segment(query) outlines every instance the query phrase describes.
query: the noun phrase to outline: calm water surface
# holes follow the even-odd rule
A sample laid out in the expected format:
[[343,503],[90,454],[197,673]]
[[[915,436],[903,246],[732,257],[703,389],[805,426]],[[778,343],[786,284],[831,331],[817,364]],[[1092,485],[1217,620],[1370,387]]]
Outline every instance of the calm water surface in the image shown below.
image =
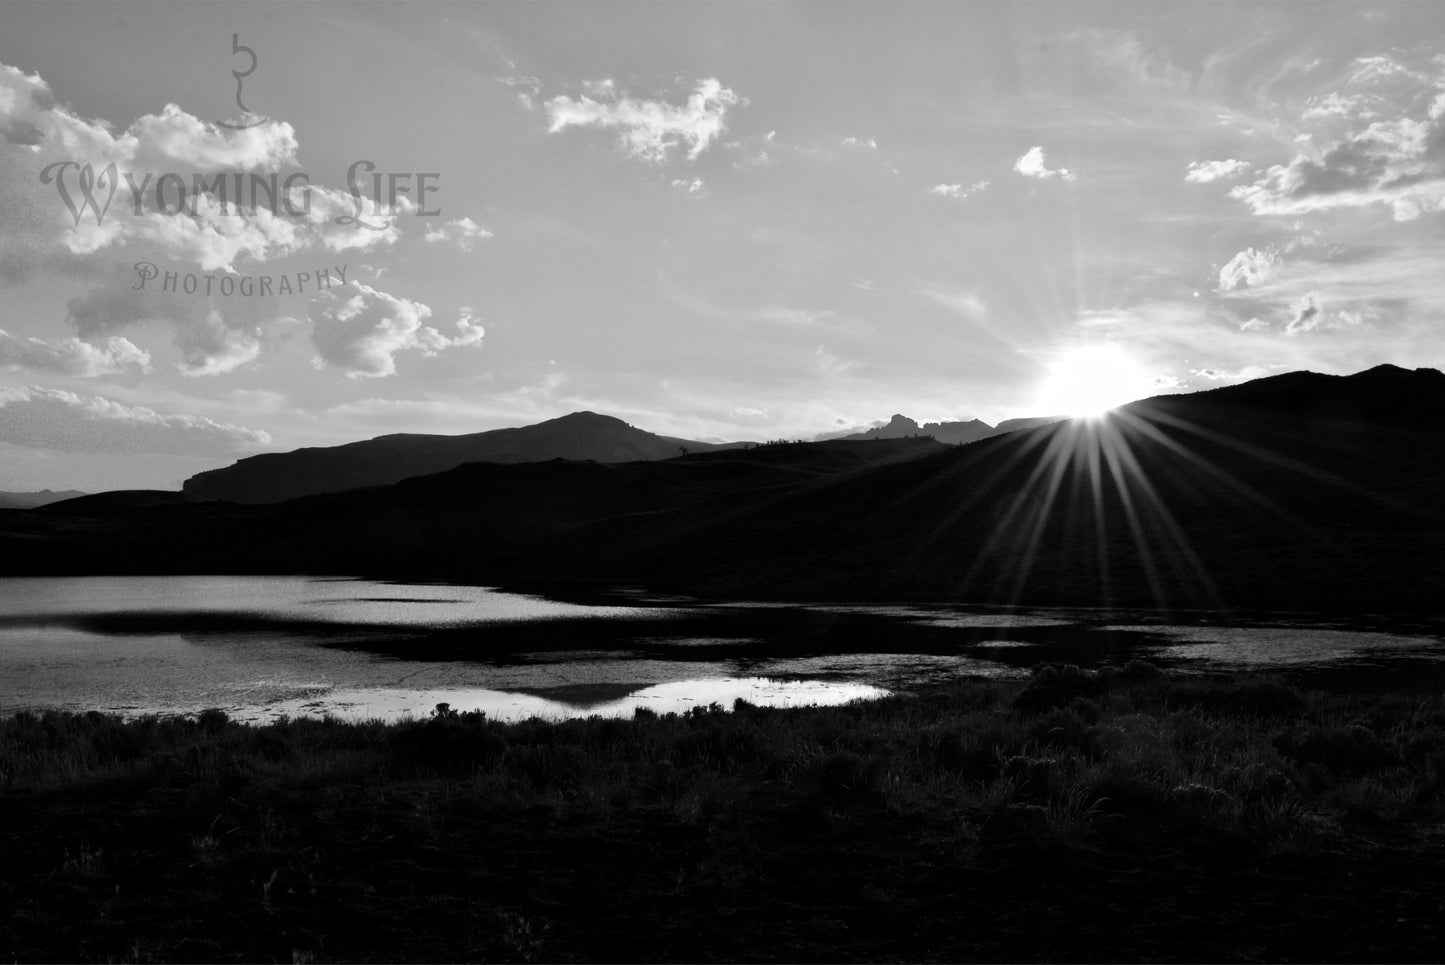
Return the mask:
[[1186,670],[1240,670],[1433,664],[1445,657],[1445,633],[1428,620],[1402,626],[1381,619],[1327,620],[1301,615],[1226,621],[1213,614],[1163,616],[1152,612],[945,606],[816,606],[615,599],[609,603],[569,602],[479,587],[296,577],[90,577],[0,579],[0,712],[49,707],[122,713],[188,713],[215,706],[249,722],[306,714],[385,719],[426,715],[438,702],[504,719],[598,715],[631,716],[640,706],[664,713],[741,698],[756,704],[788,706],[838,703],[970,675],[1021,675],[1047,659],[1096,666],[1140,657]]

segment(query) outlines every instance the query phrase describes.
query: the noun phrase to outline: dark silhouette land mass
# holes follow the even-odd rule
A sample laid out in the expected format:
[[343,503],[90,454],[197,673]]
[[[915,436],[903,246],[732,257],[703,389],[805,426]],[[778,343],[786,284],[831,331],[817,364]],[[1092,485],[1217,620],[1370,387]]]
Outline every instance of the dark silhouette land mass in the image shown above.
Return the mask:
[[80,491],[60,491],[43,490],[31,492],[0,492],[0,509],[29,509],[79,497],[87,494]]
[[524,463],[558,458],[608,463],[669,459],[684,451],[700,452],[745,445],[741,443],[719,444],[661,436],[636,428],[615,417],[584,411],[524,427],[499,429],[465,435],[395,434],[338,446],[306,448],[286,453],[269,453],[245,458],[228,467],[200,473],[184,482],[182,491],[198,497],[245,503],[270,503],[313,494],[395,483],[409,477],[445,471],[467,462]]
[[1196,394],[1163,396],[1126,405],[1103,420],[1058,422],[953,447],[924,437],[753,446],[641,461],[474,462],[396,483],[263,505],[141,497],[122,493],[0,515],[0,568],[5,572],[310,572],[522,584],[641,584],[657,589],[720,597],[903,599],[1202,607],[1435,608],[1445,576],[1445,374],[1383,366],[1350,376],[1293,373]]

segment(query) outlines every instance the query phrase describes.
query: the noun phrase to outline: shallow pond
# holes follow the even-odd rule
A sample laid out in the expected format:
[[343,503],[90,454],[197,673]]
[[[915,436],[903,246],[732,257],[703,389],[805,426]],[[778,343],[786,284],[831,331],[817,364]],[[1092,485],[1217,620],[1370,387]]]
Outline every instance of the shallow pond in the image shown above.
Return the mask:
[[1097,666],[1143,658],[1180,669],[1240,671],[1435,665],[1445,656],[1443,629],[1427,620],[1407,623],[1367,617],[1345,620],[1300,614],[1241,617],[1118,610],[907,605],[872,606],[724,604],[614,596],[605,601],[565,601],[480,587],[323,578],[218,576],[30,578],[0,580],[0,712],[48,707],[128,714],[187,713],[218,706],[242,721],[308,714],[387,719],[425,715],[440,703],[502,719],[633,714],[640,706],[664,713],[742,699],[761,705],[794,706],[837,703],[974,675],[1022,675],[1046,660]]

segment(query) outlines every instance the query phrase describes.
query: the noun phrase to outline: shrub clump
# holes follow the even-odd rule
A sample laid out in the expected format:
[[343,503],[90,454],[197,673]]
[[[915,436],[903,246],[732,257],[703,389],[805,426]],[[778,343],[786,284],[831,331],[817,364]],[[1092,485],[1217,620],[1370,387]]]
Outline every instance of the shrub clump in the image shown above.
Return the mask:
[[1397,766],[1401,762],[1393,749],[1367,728],[1358,724],[1342,725],[1316,725],[1279,735],[1273,742],[1275,748],[1283,755],[1302,764],[1313,765],[1332,773],[1356,775],[1369,773]]

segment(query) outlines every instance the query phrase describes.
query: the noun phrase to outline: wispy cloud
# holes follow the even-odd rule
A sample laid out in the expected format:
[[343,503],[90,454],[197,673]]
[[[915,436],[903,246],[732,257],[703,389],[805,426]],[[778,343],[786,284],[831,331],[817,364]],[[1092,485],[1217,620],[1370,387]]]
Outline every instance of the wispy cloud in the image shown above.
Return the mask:
[[1227,160],[1191,162],[1185,176],[1185,180],[1192,183],[1209,183],[1217,180],[1228,179],[1248,171],[1252,167],[1249,163],[1235,159],[1225,159]]
[[615,129],[619,132],[622,145],[630,156],[653,163],[665,162],[676,150],[685,148],[688,159],[696,159],[726,128],[725,121],[728,109],[743,102],[737,94],[714,78],[700,80],[684,104],[679,106],[662,99],[635,98],[618,92],[613,80],[586,82],[583,95],[575,98],[560,94],[545,103],[552,134],[572,127]]
[[145,373],[151,370],[150,354],[122,337],[114,336],[104,339],[103,347],[72,337],[53,342],[32,338],[17,338],[0,328],[0,368],[14,367],[86,378],[122,373],[127,371]]
[[271,443],[267,432],[187,414],[164,415],[149,407],[124,404],[108,398],[34,386],[0,389],[0,442],[40,449],[73,452],[149,453],[185,455],[226,454]]
[[930,194],[954,200],[962,201],[989,188],[990,182],[986,180],[980,180],[966,186],[961,183],[948,184],[944,183],[937,184],[930,188]]

